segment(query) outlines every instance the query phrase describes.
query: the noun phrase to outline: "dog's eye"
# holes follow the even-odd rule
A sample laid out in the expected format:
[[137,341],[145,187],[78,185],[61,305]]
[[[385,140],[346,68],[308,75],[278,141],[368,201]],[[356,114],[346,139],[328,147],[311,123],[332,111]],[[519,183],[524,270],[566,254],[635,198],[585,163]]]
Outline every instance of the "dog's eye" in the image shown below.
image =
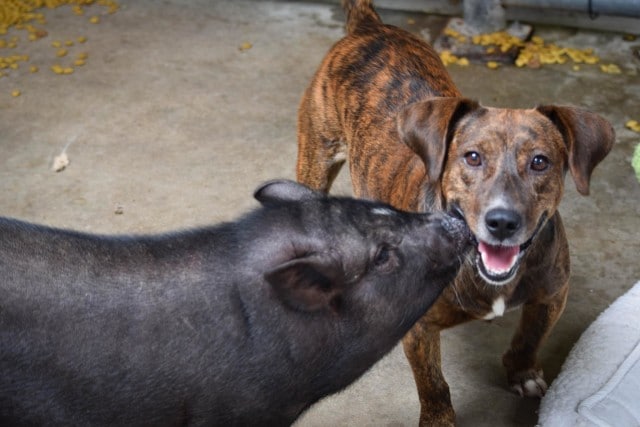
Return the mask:
[[479,153],[474,151],[471,151],[464,154],[465,163],[470,166],[475,167],[482,165],[482,162],[481,157]]
[[548,169],[550,163],[548,158],[546,156],[540,155],[536,155],[532,160],[530,166],[531,169],[537,172],[541,172],[547,169]]

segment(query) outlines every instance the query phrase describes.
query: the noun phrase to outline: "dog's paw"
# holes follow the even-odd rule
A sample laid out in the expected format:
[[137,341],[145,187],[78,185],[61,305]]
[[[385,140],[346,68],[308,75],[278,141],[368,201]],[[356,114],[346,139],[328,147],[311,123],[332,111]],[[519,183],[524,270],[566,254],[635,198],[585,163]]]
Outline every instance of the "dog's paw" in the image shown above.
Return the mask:
[[541,397],[545,395],[548,387],[544,379],[542,370],[537,370],[532,369],[520,372],[514,375],[510,380],[510,389],[522,397]]

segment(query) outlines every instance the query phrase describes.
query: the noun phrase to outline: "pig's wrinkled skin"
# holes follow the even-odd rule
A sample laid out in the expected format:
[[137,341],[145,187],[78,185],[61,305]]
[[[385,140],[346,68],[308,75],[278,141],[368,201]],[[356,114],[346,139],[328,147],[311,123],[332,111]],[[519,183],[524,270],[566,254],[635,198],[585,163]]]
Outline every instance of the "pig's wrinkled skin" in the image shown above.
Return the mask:
[[291,181],[272,181],[261,186],[254,195],[263,206],[236,221],[188,231],[151,236],[99,236],[44,227],[9,219],[0,219],[0,425],[154,425],[289,425],[314,402],[349,385],[389,351],[425,312],[456,273],[469,240],[466,228],[460,221],[440,215],[402,213],[380,203],[327,197]]

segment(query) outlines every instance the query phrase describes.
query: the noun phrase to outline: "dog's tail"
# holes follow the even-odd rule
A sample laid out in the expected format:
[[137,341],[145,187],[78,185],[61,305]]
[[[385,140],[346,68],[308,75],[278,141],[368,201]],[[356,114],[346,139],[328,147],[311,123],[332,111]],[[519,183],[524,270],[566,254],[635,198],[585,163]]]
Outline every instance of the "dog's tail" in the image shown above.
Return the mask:
[[353,34],[371,27],[382,24],[381,19],[373,7],[372,0],[342,0],[342,5],[347,18],[345,27],[347,34]]

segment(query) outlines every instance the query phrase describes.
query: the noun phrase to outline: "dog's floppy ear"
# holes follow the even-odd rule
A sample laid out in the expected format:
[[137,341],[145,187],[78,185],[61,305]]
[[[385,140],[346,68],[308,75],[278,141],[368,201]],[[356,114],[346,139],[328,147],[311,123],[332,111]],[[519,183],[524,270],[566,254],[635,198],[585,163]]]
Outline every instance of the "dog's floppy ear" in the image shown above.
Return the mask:
[[263,204],[271,202],[286,201],[295,201],[315,199],[325,197],[325,195],[319,192],[313,190],[305,186],[294,181],[282,179],[280,180],[276,180],[268,181],[259,186],[254,192],[254,198]]
[[559,130],[568,149],[568,162],[569,170],[574,180],[578,192],[583,195],[588,195],[591,174],[596,165],[601,162],[612,149],[615,139],[615,133],[610,123],[599,115],[588,111],[572,107],[564,106],[545,105],[537,107],[537,111],[548,117]]
[[270,283],[276,294],[285,304],[294,309],[311,312],[326,308],[337,310],[344,285],[344,274],[340,262],[326,253],[316,253],[284,262],[264,275],[265,279]]
[[444,165],[446,154],[455,124],[462,116],[475,109],[479,108],[479,104],[475,101],[463,98],[447,97],[441,97],[411,104],[399,113],[397,123],[400,140],[415,152],[424,162],[429,182],[437,182],[440,178]]

